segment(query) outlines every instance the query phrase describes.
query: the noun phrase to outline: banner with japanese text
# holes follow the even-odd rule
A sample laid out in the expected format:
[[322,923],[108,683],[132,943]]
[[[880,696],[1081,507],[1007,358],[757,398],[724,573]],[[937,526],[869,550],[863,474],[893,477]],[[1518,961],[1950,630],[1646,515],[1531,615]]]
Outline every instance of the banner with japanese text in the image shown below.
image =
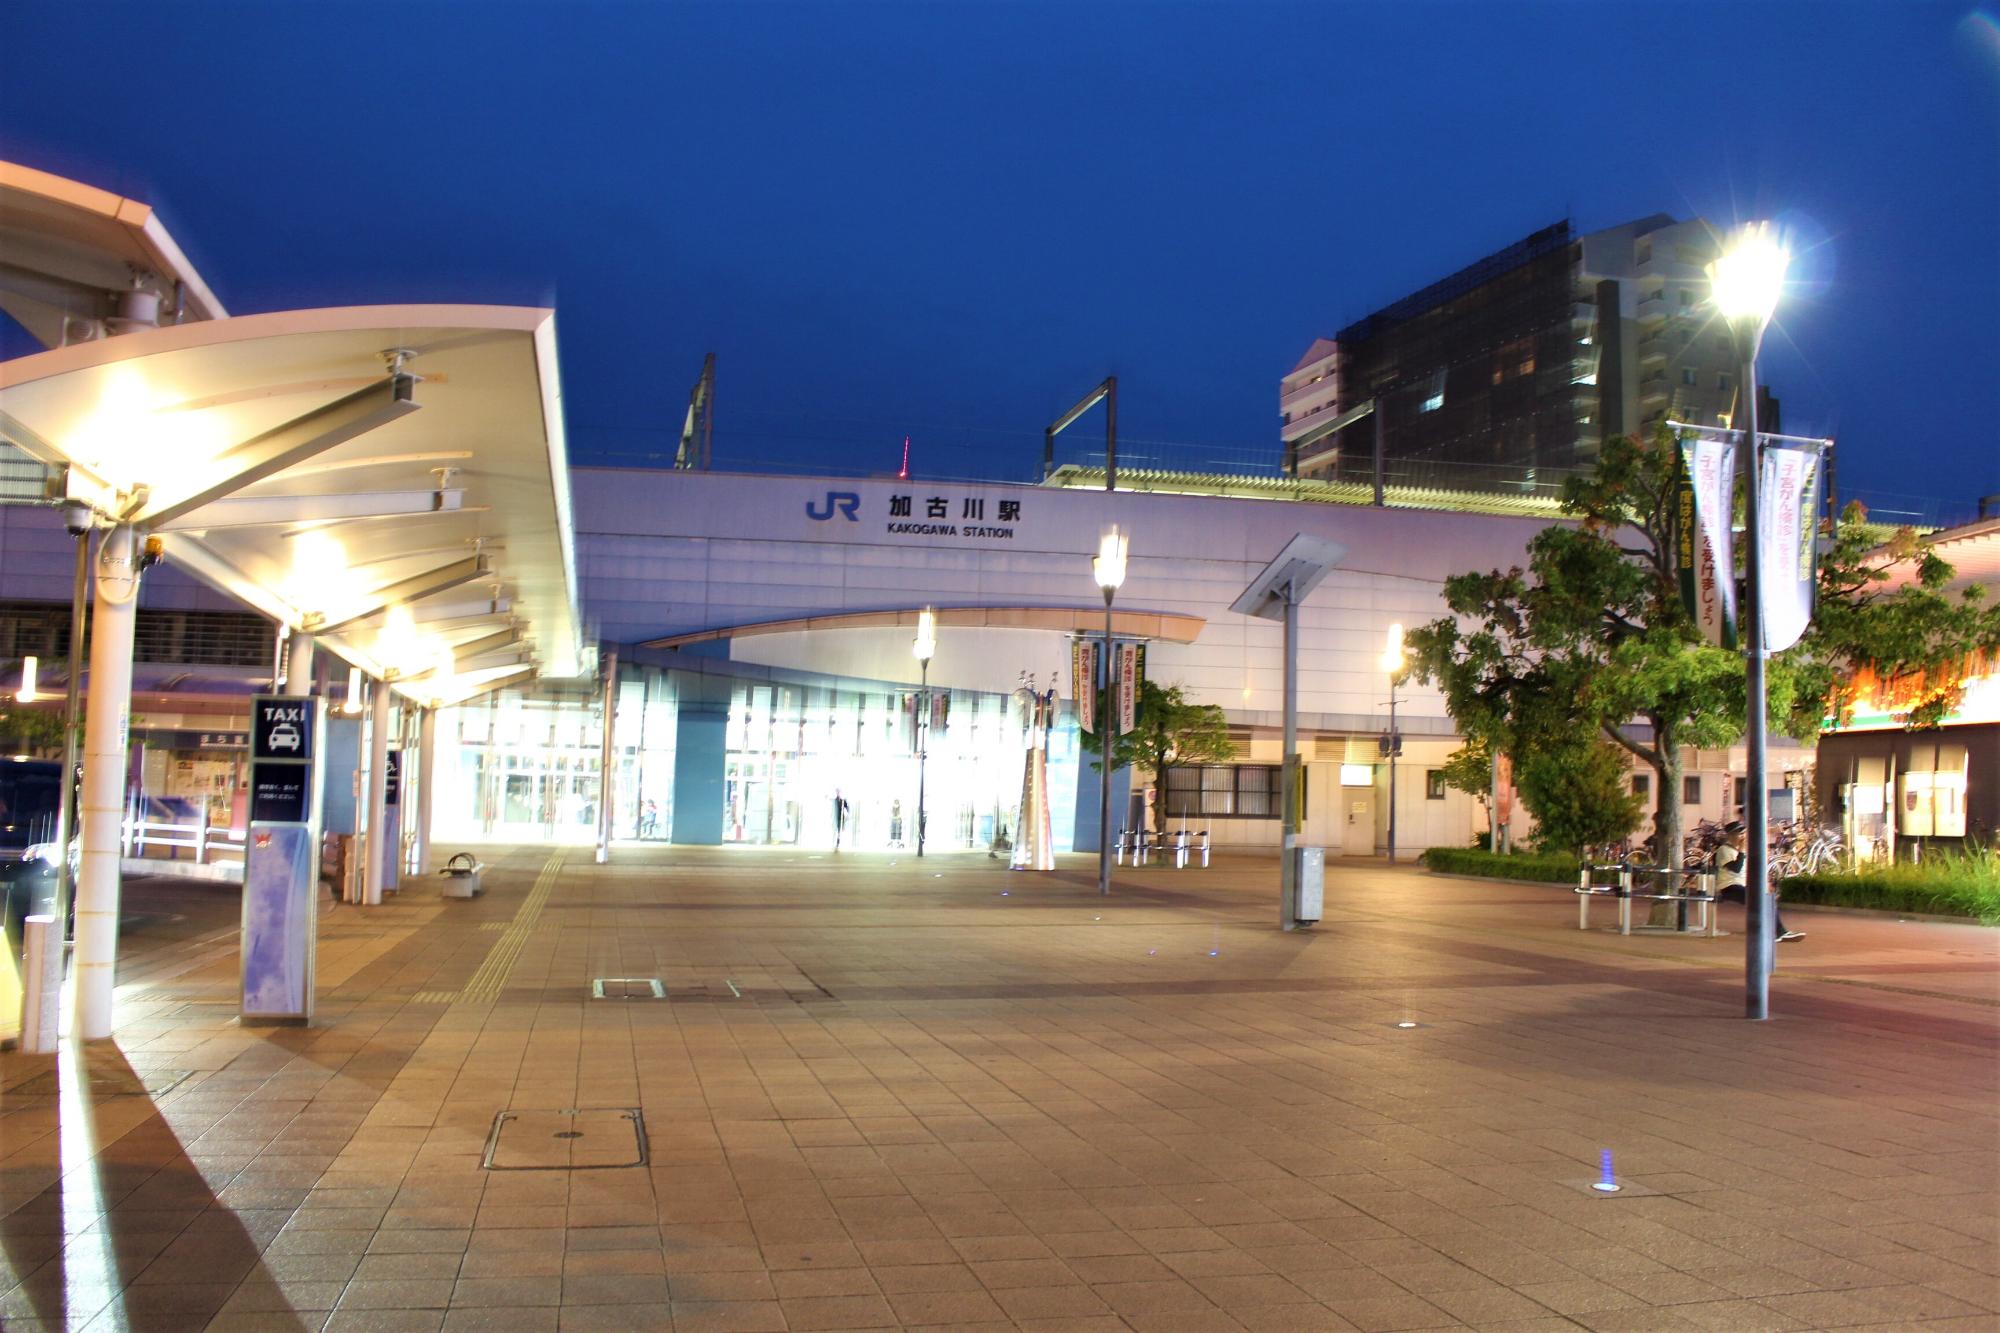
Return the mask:
[[1680,440],[1676,508],[1676,565],[1683,604],[1706,642],[1726,648],[1737,647],[1738,627],[1731,527],[1736,446],[1731,442],[1709,438]]
[[1079,639],[1072,641],[1072,694],[1079,730],[1095,733],[1096,706],[1099,689],[1097,663],[1099,645],[1095,641]]
[[1116,649],[1118,734],[1125,734],[1135,730],[1139,685],[1143,672],[1143,647],[1136,643],[1119,643]]
[[1759,505],[1760,602],[1759,621],[1767,651],[1780,652],[1796,643],[1809,624],[1815,607],[1817,538],[1821,459],[1818,447],[1775,444],[1765,446],[1761,462]]

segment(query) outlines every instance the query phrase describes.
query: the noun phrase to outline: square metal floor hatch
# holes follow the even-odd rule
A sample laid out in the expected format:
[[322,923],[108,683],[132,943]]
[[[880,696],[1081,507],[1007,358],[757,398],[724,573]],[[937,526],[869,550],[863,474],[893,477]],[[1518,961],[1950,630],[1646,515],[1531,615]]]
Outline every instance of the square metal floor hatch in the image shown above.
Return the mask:
[[649,1156],[642,1112],[636,1108],[614,1109],[512,1110],[496,1114],[481,1165],[490,1170],[579,1170],[644,1166]]
[[593,999],[665,999],[667,995],[664,985],[658,978],[597,978],[592,981],[591,990]]

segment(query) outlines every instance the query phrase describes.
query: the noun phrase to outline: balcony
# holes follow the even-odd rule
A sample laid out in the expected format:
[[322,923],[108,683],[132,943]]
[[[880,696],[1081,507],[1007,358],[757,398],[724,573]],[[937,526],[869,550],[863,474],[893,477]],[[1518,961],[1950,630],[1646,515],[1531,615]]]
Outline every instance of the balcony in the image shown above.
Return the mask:
[[1665,362],[1670,353],[1669,343],[1664,334],[1656,333],[1638,340],[1637,350],[1641,365]]
[[1639,396],[1642,403],[1664,402],[1670,397],[1671,389],[1669,378],[1664,372],[1655,372],[1642,377],[1639,384]]
[[1638,302],[1635,309],[1636,317],[1642,320],[1664,319],[1667,313],[1667,304],[1664,290],[1642,297]]
[[1280,410],[1290,410],[1297,404],[1311,399],[1317,395],[1326,397],[1329,404],[1337,393],[1339,382],[1337,375],[1330,374],[1303,384],[1281,388]]

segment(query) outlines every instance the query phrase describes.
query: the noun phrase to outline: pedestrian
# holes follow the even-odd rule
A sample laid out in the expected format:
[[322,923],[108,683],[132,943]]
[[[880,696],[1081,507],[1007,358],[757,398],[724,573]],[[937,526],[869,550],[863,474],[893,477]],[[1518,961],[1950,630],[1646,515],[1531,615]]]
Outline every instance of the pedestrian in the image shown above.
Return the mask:
[[839,852],[843,830],[849,814],[849,804],[837,789],[833,796],[833,816],[835,831],[834,851]]
[[[1716,896],[1718,901],[1741,902],[1748,906],[1746,882],[1748,861],[1746,847],[1747,827],[1741,820],[1733,820],[1723,827],[1723,844],[1715,852],[1721,888]],[[1786,930],[1774,893],[1771,904],[1771,924],[1777,942],[1790,942],[1804,938],[1804,932]]]

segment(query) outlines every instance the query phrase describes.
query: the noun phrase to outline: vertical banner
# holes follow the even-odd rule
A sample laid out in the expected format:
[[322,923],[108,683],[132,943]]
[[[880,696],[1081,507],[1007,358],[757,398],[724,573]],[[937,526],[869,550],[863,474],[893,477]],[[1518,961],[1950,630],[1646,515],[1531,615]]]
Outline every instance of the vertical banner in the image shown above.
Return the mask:
[[1131,733],[1135,728],[1138,691],[1140,645],[1126,641],[1116,646],[1117,690],[1117,734]]
[[1072,694],[1079,728],[1086,732],[1096,732],[1095,719],[1098,688],[1097,683],[1097,644],[1091,640],[1072,640]]
[[1726,648],[1736,648],[1738,622],[1731,531],[1735,453],[1734,443],[1708,438],[1679,440],[1679,480],[1676,488],[1677,532],[1676,562],[1683,604],[1706,642]]
[[900,728],[903,746],[913,756],[918,750],[918,696],[913,693],[906,693],[900,697]]
[[1772,444],[1765,447],[1761,463],[1759,507],[1760,606],[1759,617],[1767,651],[1780,652],[1798,641],[1812,618],[1816,588],[1816,543],[1821,461],[1818,448]]

